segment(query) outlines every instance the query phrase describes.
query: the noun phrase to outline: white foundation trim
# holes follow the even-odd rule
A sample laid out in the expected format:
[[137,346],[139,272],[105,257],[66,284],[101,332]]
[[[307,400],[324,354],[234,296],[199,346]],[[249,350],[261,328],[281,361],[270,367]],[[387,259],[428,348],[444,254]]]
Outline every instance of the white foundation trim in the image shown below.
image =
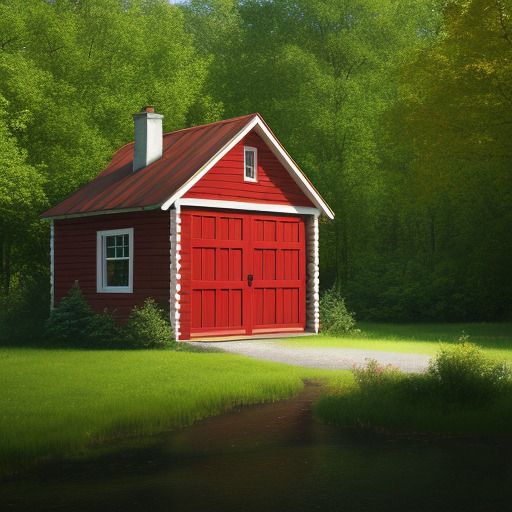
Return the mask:
[[55,230],[54,221],[52,220],[50,224],[50,310],[53,310],[54,306],[55,290],[55,275],[54,270],[55,264],[54,266],[55,256],[54,248]]
[[180,252],[181,244],[181,215],[180,206],[177,204],[175,208],[170,210],[170,274],[169,307],[170,321],[175,335],[175,339],[179,341],[180,331],[180,302],[181,280],[180,270],[181,268],[181,256]]
[[254,203],[233,201],[203,199],[187,198],[177,199],[175,203],[176,207],[197,207],[223,209],[257,211],[265,212],[282,213],[305,215],[319,215],[320,211],[316,208],[311,207],[271,204]]
[[307,197],[312,201],[315,206],[330,219],[334,219],[334,214],[304,174],[295,163],[274,136],[259,116],[257,114],[240,132],[220,150],[204,165],[179,189],[166,201],[161,206],[162,210],[168,210],[175,201],[181,198],[221,159],[253,129],[259,134],[269,147]]

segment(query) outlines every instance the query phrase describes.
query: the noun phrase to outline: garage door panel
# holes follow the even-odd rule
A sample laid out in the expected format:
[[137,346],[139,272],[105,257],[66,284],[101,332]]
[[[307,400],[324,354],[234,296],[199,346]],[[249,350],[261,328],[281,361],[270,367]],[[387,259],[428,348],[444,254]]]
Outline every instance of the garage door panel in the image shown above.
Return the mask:
[[243,294],[243,289],[210,288],[212,289],[192,289],[192,329],[197,330],[207,330],[237,328],[240,329],[243,325],[243,304],[242,300]]
[[235,218],[227,216],[222,216],[217,219],[217,240],[233,240],[238,241],[242,240],[242,230],[243,218]]
[[217,279],[223,281],[241,281],[244,279],[243,266],[243,252],[241,248],[232,249],[230,248],[222,248],[217,251],[218,256],[216,276]]
[[[304,226],[301,218],[244,213],[206,212],[190,212],[190,249],[191,333],[198,335],[219,335],[233,333],[269,332],[282,330],[303,328],[305,321],[305,279]],[[253,281],[247,280],[252,273]]]

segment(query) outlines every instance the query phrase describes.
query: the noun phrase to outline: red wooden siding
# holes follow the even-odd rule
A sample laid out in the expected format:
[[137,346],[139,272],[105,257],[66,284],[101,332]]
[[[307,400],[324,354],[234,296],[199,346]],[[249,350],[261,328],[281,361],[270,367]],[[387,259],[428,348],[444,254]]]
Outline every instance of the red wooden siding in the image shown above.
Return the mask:
[[[226,200],[259,203],[270,203],[300,206],[313,206],[310,200],[306,197],[286,170],[263,141],[258,134],[251,132],[229,152],[195,185],[183,196],[187,198],[196,198]],[[244,146],[256,147],[258,151],[257,160],[257,182],[244,182]]]
[[[87,300],[94,310],[100,312],[106,308],[121,320],[125,320],[133,306],[142,304],[145,298],[152,297],[164,307],[168,308],[170,277],[169,212],[157,210],[144,212],[95,216],[55,221],[54,258],[55,280],[55,303],[57,304],[77,279]],[[96,293],[96,246],[97,231],[116,229],[134,228],[133,293]]]
[[[305,325],[305,228],[303,220],[299,217],[183,209],[182,214],[182,244],[181,339],[197,336],[243,334],[290,330],[303,330]],[[251,285],[246,277],[253,274],[254,279]]]

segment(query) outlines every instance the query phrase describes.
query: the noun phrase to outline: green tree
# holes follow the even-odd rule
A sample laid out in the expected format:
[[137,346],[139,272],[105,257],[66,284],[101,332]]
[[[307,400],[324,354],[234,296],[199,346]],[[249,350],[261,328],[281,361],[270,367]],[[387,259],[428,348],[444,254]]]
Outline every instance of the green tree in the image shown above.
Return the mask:
[[16,118],[10,118],[6,112],[8,103],[0,94],[0,166],[2,170],[0,174],[0,289],[3,295],[9,295],[13,279],[19,279],[21,270],[27,271],[31,263],[31,259],[37,251],[37,237],[43,234],[37,219],[38,213],[47,204],[44,189],[44,178],[40,171],[27,163],[26,152],[20,148],[12,131],[19,131],[24,128],[23,113],[19,113]]

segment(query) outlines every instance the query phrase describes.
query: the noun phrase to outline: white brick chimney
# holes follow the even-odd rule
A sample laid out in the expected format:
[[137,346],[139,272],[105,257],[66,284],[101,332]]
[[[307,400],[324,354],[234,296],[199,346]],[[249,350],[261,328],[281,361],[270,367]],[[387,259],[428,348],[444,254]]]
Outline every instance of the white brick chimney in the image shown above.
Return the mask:
[[162,157],[163,145],[163,130],[162,121],[164,116],[155,112],[153,106],[145,106],[140,113],[134,114],[134,127],[135,131],[134,138],[134,149],[133,172],[143,168]]

